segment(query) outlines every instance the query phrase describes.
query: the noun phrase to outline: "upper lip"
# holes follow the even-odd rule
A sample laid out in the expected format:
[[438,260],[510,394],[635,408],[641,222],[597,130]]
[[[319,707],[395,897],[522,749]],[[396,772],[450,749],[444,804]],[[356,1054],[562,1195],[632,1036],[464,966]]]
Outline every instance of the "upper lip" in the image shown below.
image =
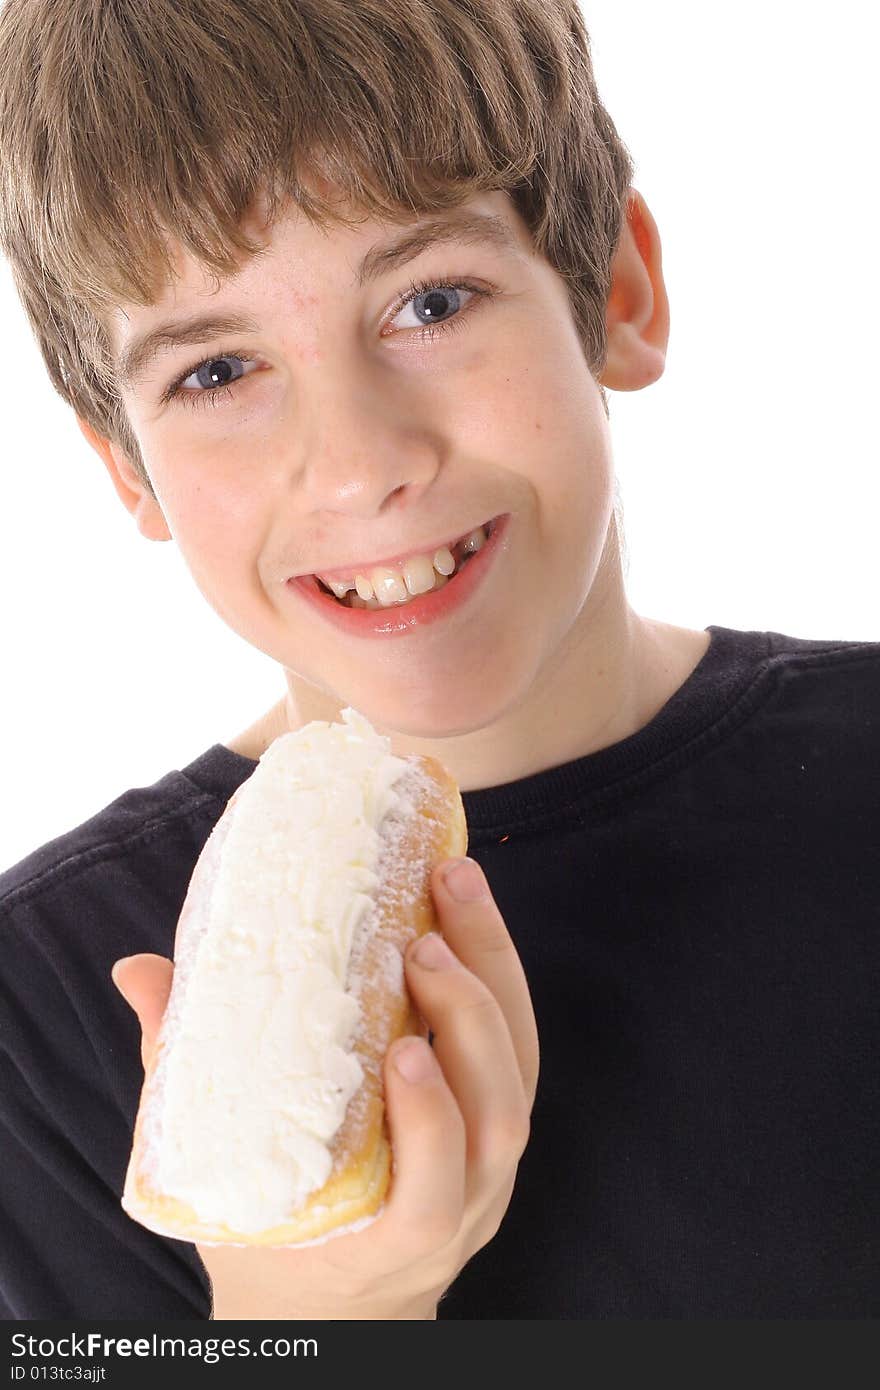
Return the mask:
[[476,522],[458,530],[446,531],[440,540],[412,545],[388,558],[354,562],[347,565],[330,568],[319,567],[312,571],[303,573],[312,574],[339,582],[355,578],[356,574],[368,575],[373,570],[380,568],[398,569],[413,556],[423,554],[433,556],[436,551],[445,546],[450,546],[479,527],[487,527],[497,518],[491,517]]

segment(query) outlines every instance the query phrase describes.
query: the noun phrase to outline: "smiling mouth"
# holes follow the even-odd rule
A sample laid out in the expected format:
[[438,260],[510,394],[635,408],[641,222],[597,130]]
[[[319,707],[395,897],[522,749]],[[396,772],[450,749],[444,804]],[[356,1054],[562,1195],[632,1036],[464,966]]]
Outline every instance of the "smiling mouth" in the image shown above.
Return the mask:
[[342,606],[373,610],[405,606],[414,599],[437,591],[453,580],[488,541],[500,519],[496,517],[459,539],[451,549],[444,547],[435,552],[432,565],[430,557],[421,556],[398,571],[381,568],[372,571],[369,578],[365,575],[359,575],[362,584],[341,595],[335,592],[317,576],[313,576],[319,590]]

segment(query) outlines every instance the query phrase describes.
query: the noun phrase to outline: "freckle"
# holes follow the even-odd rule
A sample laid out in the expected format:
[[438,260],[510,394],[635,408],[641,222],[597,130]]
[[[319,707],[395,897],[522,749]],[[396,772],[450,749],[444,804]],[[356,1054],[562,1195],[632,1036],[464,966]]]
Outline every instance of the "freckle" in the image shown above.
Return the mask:
[[315,340],[315,326],[320,308],[320,294],[294,290],[290,290],[288,297],[286,335],[293,351],[305,362],[320,362],[322,353]]
[[312,344],[302,343],[297,348],[299,355],[303,361],[314,363],[320,362],[322,355],[321,351],[316,345]]
[[296,310],[303,310],[317,307],[319,302],[319,298],[317,294],[300,291],[291,291],[290,297],[292,308]]

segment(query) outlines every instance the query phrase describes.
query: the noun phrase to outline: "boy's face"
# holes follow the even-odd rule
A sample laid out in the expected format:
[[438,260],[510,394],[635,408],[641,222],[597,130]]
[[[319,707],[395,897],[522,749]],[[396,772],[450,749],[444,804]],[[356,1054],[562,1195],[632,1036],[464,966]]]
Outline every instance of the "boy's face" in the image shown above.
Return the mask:
[[[177,248],[181,277],[153,307],[121,305],[110,328],[117,358],[157,325],[199,314],[249,314],[253,330],[214,332],[152,358],[139,379],[123,386],[123,399],[157,497],[150,499],[114,445],[119,489],[145,536],[173,537],[205,598],[229,626],[299,679],[356,708],[379,728],[432,739],[486,728],[543,689],[606,603],[618,569],[610,562],[613,474],[609,434],[599,389],[587,368],[561,277],[532,251],[528,232],[506,194],[489,192],[440,217],[448,222],[475,213],[499,217],[510,234],[510,247],[464,239],[433,245],[408,262],[360,281],[357,271],[366,252],[398,239],[407,226],[371,221],[322,233],[295,211],[272,227],[265,249],[217,292],[206,271]],[[388,639],[344,633],[288,582],[292,576],[327,571],[414,551],[505,514],[510,522],[490,570],[466,603],[442,619]],[[414,284],[436,286],[439,294],[400,304]],[[163,392],[186,371],[182,394],[163,402]],[[438,321],[432,339],[424,332],[426,305]]]

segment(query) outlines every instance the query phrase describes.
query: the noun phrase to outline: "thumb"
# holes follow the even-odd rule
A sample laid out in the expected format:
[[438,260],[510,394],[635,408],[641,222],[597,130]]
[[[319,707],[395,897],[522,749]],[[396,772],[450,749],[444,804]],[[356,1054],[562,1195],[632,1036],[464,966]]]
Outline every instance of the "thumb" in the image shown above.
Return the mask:
[[142,1033],[141,1052],[143,1065],[146,1072],[154,1051],[158,1032],[169,998],[174,970],[173,962],[164,957],[148,952],[119,959],[112,967],[111,976],[114,984],[138,1018]]

